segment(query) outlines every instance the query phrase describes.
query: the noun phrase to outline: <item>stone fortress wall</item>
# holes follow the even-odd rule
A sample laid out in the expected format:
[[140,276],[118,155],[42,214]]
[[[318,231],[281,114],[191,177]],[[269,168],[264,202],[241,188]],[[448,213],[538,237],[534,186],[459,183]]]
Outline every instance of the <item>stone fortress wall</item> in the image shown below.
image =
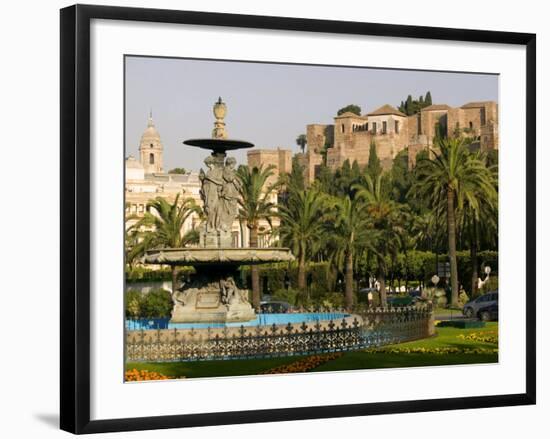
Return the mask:
[[482,150],[498,149],[498,104],[492,101],[469,102],[461,107],[453,108],[444,104],[425,107],[417,114],[408,116],[387,104],[368,114],[359,116],[350,112],[334,117],[334,124],[311,124],[307,126],[306,134],[307,140],[307,151],[303,154],[298,154],[299,162],[304,166],[307,182],[313,181],[324,159],[322,154],[326,153],[326,163],[329,168],[335,169],[341,166],[345,160],[357,161],[360,166],[364,166],[368,163],[371,142],[375,142],[377,154],[384,169],[390,168],[396,155],[405,148],[409,151],[409,165],[413,165],[417,154],[420,150],[432,147],[433,139],[438,131],[448,137],[459,136],[475,138]]

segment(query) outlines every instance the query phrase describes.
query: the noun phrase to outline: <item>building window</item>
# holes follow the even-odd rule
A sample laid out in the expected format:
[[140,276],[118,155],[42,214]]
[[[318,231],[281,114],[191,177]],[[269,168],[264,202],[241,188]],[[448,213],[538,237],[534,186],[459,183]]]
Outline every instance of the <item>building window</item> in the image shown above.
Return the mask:
[[395,121],[395,133],[398,134],[399,132],[399,121]]
[[367,122],[365,125],[365,129],[367,132],[369,128],[369,124]]
[[472,130],[473,128],[473,124],[471,120],[469,123],[469,129]]
[[388,122],[384,121],[382,123],[382,134],[386,134],[387,132],[387,123]]
[[341,132],[344,133],[345,131],[345,127],[343,123],[341,126]]
[[149,164],[154,164],[155,162],[154,158],[154,154],[152,152],[149,156]]
[[480,123],[482,126],[486,124],[486,109],[483,107],[480,112]]
[[150,148],[153,148],[154,146],[152,142],[150,145]]
[[376,134],[377,132],[377,124],[378,123],[374,122],[372,124],[372,130],[373,134]]

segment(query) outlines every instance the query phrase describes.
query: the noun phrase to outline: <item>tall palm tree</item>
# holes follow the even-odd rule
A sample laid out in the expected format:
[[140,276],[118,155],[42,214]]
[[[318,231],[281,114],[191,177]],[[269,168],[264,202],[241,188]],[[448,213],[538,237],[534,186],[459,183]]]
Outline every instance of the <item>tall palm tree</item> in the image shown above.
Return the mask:
[[431,150],[431,157],[421,159],[416,165],[416,181],[411,190],[415,193],[428,201],[433,209],[443,208],[446,214],[447,224],[448,249],[451,272],[451,306],[458,306],[458,275],[456,251],[456,208],[461,209],[466,201],[476,208],[480,202],[475,193],[489,193],[494,190],[493,179],[490,172],[482,161],[470,152],[468,146],[463,139],[451,138],[437,138],[438,150]]
[[[169,203],[165,198],[157,197],[147,203],[147,210],[143,217],[136,223],[134,227],[139,230],[143,228],[151,230],[144,232],[143,241],[147,245],[142,248],[160,248],[164,247],[173,248],[180,248],[188,246],[190,244],[198,242],[198,233],[193,230],[183,233],[184,222],[194,213],[200,213],[200,207],[196,205],[192,198],[186,198],[180,203],[180,194],[177,194],[173,203]],[[177,277],[178,273],[177,266],[171,264],[172,293],[177,290]]]
[[372,247],[370,245],[374,235],[363,201],[356,197],[352,198],[348,195],[341,197],[331,197],[328,201],[330,220],[327,224],[329,245],[332,249],[332,259],[342,260],[345,270],[345,305],[348,310],[352,310],[353,304],[354,262],[356,257],[364,250]]
[[388,272],[387,259],[395,259],[399,250],[403,247],[405,231],[404,225],[406,220],[404,211],[401,205],[391,200],[387,192],[383,191],[382,186],[382,176],[380,175],[374,180],[369,174],[365,174],[365,184],[357,184],[353,187],[356,191],[356,197],[366,202],[366,210],[372,221],[374,229],[378,232],[374,245],[378,268],[378,281],[380,285],[380,301],[382,306],[387,306],[386,281],[386,277]]
[[[271,227],[271,222],[276,213],[276,205],[270,200],[279,183],[269,184],[270,177],[274,176],[274,166],[270,165],[264,169],[263,166],[250,168],[247,166],[240,166],[237,171],[237,176],[239,180],[239,219],[244,222],[249,230],[249,247],[253,248],[258,247],[258,231],[260,221],[265,220]],[[253,295],[252,299],[254,308],[259,311],[260,303],[260,293],[259,272],[257,266],[251,266],[252,288]]]
[[[478,257],[477,255],[480,244],[480,234],[487,240],[496,239],[498,227],[498,195],[497,191],[498,181],[498,165],[491,165],[488,169],[493,179],[493,188],[487,191],[480,188],[472,193],[470,197],[465,200],[464,207],[459,215],[459,226],[463,231],[469,244],[471,267],[471,293],[472,297],[477,297],[478,273]],[[482,163],[487,164],[486,154],[477,151],[476,156]],[[490,242],[491,246],[496,246],[496,242]]]
[[320,245],[324,228],[324,224],[326,212],[323,194],[313,189],[306,190],[292,190],[289,195],[286,205],[279,207],[279,215],[281,219],[280,235],[284,243],[290,247],[293,252],[298,258],[298,287],[301,293],[306,291],[306,258],[310,257]]

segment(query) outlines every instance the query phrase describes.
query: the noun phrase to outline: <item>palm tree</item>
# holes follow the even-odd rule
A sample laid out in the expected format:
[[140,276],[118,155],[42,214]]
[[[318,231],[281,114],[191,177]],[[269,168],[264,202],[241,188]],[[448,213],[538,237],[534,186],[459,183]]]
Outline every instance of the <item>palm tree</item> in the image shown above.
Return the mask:
[[388,272],[387,259],[395,259],[399,250],[403,247],[405,231],[404,226],[406,218],[404,216],[405,213],[401,205],[390,199],[388,194],[382,188],[382,177],[380,174],[374,181],[369,174],[365,174],[365,185],[357,184],[352,187],[356,191],[356,198],[366,201],[366,210],[372,221],[374,229],[378,232],[373,245],[375,250],[378,266],[378,281],[380,285],[380,301],[382,306],[387,306],[386,283],[386,277]]
[[352,310],[353,302],[354,262],[356,257],[362,251],[369,247],[374,236],[364,204],[359,198],[347,195],[343,197],[331,197],[328,203],[330,210],[330,220],[327,224],[329,245],[332,249],[332,259],[343,262],[345,273],[345,305],[348,310]]
[[305,147],[307,143],[307,136],[304,134],[300,134],[296,139],[296,143],[299,147],[300,145],[301,152],[304,153],[305,151]]
[[[486,241],[492,238],[496,239],[498,227],[498,195],[497,191],[498,177],[498,169],[497,165],[487,167],[493,179],[493,187],[484,191],[482,187],[472,192],[471,196],[465,199],[464,207],[459,216],[460,225],[468,239],[469,243],[471,267],[472,274],[471,279],[471,297],[477,297],[478,273],[478,259],[477,254],[480,243],[480,235],[484,236]],[[487,164],[486,154],[479,152],[475,156],[483,163]],[[490,242],[491,245],[495,246],[497,242]]]
[[[200,213],[200,209],[192,198],[186,198],[180,204],[179,200],[180,194],[177,194],[173,203],[169,203],[165,198],[157,197],[147,203],[147,210],[143,217],[134,225],[135,229],[139,230],[143,228],[152,229],[144,233],[143,240],[146,244],[142,249],[151,248],[182,248],[194,243],[198,243],[198,233],[194,230],[182,233],[185,221],[194,213]],[[171,265],[172,292],[175,292],[177,288],[177,266]],[[151,212],[153,209],[155,213]]]
[[[260,221],[265,219],[271,227],[271,221],[276,213],[275,210],[276,205],[270,199],[273,193],[279,184],[268,184],[268,180],[274,175],[274,170],[275,166],[271,165],[263,169],[263,166],[250,168],[247,166],[240,166],[237,171],[237,176],[239,180],[239,220],[245,222],[249,232],[249,247],[254,248],[258,247],[258,230]],[[254,308],[259,311],[260,303],[260,296],[259,273],[257,266],[251,266],[252,288],[253,295],[252,299]]]
[[416,172],[417,178],[415,183],[411,189],[414,193],[427,200],[433,209],[443,208],[446,214],[449,259],[451,271],[451,306],[458,306],[458,274],[456,252],[456,209],[462,209],[465,201],[471,202],[474,207],[480,205],[475,193],[489,193],[494,190],[493,179],[485,164],[469,151],[468,146],[462,139],[452,138],[445,139],[437,138],[438,150],[431,150],[432,157],[424,158],[417,163]]
[[279,215],[281,219],[280,235],[284,243],[290,247],[293,252],[298,258],[298,287],[301,292],[306,291],[306,258],[311,256],[319,246],[322,239],[322,233],[324,229],[325,212],[324,195],[313,189],[308,190],[294,190],[290,192],[286,205],[280,206]]
[[[126,228],[125,233],[125,262],[131,270],[144,254],[147,249],[151,247],[150,243],[152,235],[137,228],[135,224]],[[131,219],[134,217],[127,217],[126,221]]]

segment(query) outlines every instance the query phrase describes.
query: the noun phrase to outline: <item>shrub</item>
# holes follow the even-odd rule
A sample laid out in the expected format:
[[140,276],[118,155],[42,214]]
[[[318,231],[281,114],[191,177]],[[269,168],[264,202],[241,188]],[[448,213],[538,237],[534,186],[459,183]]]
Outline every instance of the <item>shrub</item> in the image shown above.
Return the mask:
[[171,295],[169,291],[162,289],[154,289],[144,295],[141,304],[141,317],[150,318],[161,318],[170,317],[173,306]]
[[458,301],[460,306],[462,306],[468,302],[470,300],[468,295],[463,291],[459,294],[459,296]]
[[[267,278],[267,287],[270,292],[276,292],[280,290],[286,289],[284,282],[287,272],[290,282],[290,289],[296,289],[298,284],[298,269],[297,264],[292,264],[289,268],[289,264],[271,264],[259,266],[260,285],[264,285],[263,278]],[[307,287],[311,298],[317,298],[331,289],[329,287],[333,281],[331,275],[328,262],[311,262],[306,269],[306,278],[310,281]],[[246,279],[250,288],[250,266],[241,266],[242,277]]]
[[143,296],[141,292],[136,290],[127,290],[126,294],[125,313],[127,318],[137,318],[141,317],[142,312],[141,307],[142,309]]
[[498,276],[490,276],[489,280],[485,283],[481,289],[481,293],[484,294],[498,289]]
[[293,289],[278,289],[273,293],[272,298],[275,301],[284,301],[294,306],[297,304],[297,296],[301,293],[297,290]]
[[[339,292],[330,292],[323,295],[320,299],[320,303],[323,307],[334,308],[342,308],[344,305],[344,295]],[[357,300],[354,301],[357,303]]]

